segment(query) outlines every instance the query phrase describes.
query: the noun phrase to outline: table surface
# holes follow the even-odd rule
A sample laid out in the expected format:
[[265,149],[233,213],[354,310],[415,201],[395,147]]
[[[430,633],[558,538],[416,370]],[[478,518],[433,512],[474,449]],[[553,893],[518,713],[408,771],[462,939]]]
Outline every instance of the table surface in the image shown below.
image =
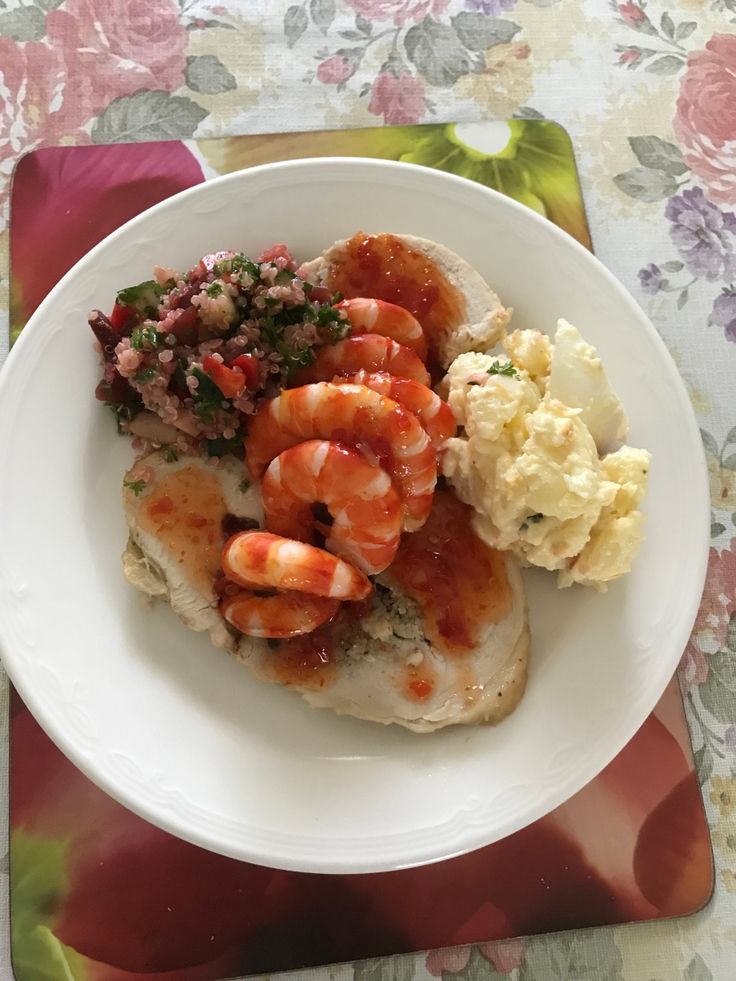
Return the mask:
[[[683,375],[702,428],[711,482],[712,509],[711,553],[704,599],[680,672],[718,869],[714,899],[699,915],[674,921],[583,931],[298,973],[298,977],[364,981],[427,979],[620,979],[640,981],[732,979],[736,974],[736,399],[736,0],[604,3],[599,0],[281,0],[37,0],[0,0],[0,361],[8,345],[8,194],[11,171],[20,155],[42,144],[188,138],[316,128],[542,115],[562,122],[574,140],[596,253],[640,301],[666,342]],[[7,888],[0,894],[2,977],[8,976]],[[0,805],[3,841],[7,822],[7,789],[3,766]],[[7,683],[3,678],[2,711],[7,713]],[[7,886],[7,856],[0,873]]]

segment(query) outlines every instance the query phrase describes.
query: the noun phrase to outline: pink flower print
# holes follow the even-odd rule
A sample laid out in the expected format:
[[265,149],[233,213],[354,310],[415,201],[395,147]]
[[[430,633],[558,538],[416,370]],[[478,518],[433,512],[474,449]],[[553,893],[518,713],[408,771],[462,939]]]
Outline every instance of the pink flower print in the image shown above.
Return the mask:
[[646,19],[646,15],[639,5],[633,2],[627,2],[618,5],[617,10],[620,17],[629,26],[636,26]]
[[692,170],[701,180],[710,199],[716,203],[736,204],[736,34],[716,34],[708,41],[704,50],[693,53],[688,58],[687,69],[682,79],[673,125],[676,135],[683,145],[685,159]]
[[374,80],[368,110],[375,115],[382,115],[386,123],[404,125],[416,123],[421,117],[425,108],[424,88],[422,83],[411,74],[403,72],[397,76],[389,72],[383,72]]
[[680,665],[686,686],[689,688],[706,680],[708,672],[708,664],[704,655],[717,653],[725,645],[730,618],[736,611],[736,537],[725,550],[720,551],[711,547],[704,592],[693,630]]
[[69,67],[69,75],[75,78],[79,99],[86,107],[87,117],[97,114],[114,98],[147,88],[171,91],[183,84],[187,33],[180,21],[180,12],[174,0],[105,0],[104,4],[93,0],[67,0],[64,9],[52,10],[47,16],[47,31],[50,42],[63,51]]
[[449,0],[348,0],[349,5],[357,13],[370,20],[378,21],[392,19],[395,26],[403,26],[409,22],[418,22],[426,16],[436,16],[442,14],[449,4]]
[[317,78],[322,82],[328,84],[339,84],[344,82],[351,77],[355,70],[355,64],[351,60],[339,55],[335,55],[321,62],[317,69]]
[[62,52],[43,43],[31,42],[20,44],[7,38],[0,38],[0,212],[15,161],[23,154],[46,142],[54,142],[62,136],[73,136],[78,140],[87,140],[86,135],[75,132],[88,118],[80,107],[74,86],[70,86]]

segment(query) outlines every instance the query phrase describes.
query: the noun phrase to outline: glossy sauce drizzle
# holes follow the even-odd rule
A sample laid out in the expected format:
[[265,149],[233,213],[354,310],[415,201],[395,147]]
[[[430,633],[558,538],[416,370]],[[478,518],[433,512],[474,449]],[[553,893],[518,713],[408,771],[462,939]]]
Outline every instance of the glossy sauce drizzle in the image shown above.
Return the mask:
[[[475,535],[470,524],[471,509],[446,490],[435,491],[433,510],[425,525],[415,533],[404,534],[396,557],[386,575],[419,604],[423,612],[426,635],[436,649],[446,654],[459,655],[475,649],[487,625],[501,620],[508,612],[511,601],[511,590],[506,576],[504,556],[490,548]],[[427,690],[420,673],[409,681],[418,683],[409,689],[417,698]]]
[[160,543],[178,563],[191,582],[204,593],[212,592],[214,580],[220,570],[220,555],[223,543],[221,525],[226,509],[218,479],[197,467],[184,467],[166,475],[156,483],[141,504],[138,519],[141,528],[158,539]]
[[436,357],[437,344],[448,331],[464,321],[466,305],[463,297],[431,259],[419,252],[410,248],[397,237],[387,233],[368,235],[358,231],[347,243],[339,260],[333,262],[326,277],[326,285],[333,291],[339,291],[347,298],[362,296],[380,299],[397,304],[409,310],[421,324],[427,337],[431,357]]

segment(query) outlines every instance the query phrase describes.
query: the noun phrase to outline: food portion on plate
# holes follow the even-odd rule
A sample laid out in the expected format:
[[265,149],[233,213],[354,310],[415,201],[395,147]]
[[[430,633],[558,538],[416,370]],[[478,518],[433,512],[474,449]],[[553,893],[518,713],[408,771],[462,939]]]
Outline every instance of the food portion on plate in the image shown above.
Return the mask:
[[131,435],[137,458],[125,476],[123,497],[130,538],[123,558],[126,577],[147,596],[167,600],[181,620],[239,658],[258,678],[297,690],[314,707],[425,732],[452,724],[497,723],[516,707],[525,690],[530,633],[520,564],[556,570],[559,585],[582,583],[600,587],[628,571],[641,539],[640,501],[645,491],[649,454],[621,445],[628,422],[595,353],[572,326],[560,320],[554,342],[538,331],[507,331],[511,313],[473,267],[443,246],[408,235],[358,233],[299,266],[284,245],[274,246],[254,260],[233,251],[206,256],[186,274],[157,267],[154,280],[119,292],[111,315],[90,314],[104,370],[96,395],[112,407],[120,430]]

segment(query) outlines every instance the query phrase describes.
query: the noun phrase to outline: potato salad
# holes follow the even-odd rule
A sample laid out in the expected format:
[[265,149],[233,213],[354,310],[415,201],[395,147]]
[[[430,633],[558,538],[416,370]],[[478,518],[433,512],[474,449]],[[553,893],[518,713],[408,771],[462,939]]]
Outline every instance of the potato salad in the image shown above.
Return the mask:
[[494,548],[513,551],[524,563],[558,572],[558,586],[582,583],[600,589],[629,570],[643,537],[640,504],[646,491],[650,453],[620,443],[629,428],[622,406],[611,388],[595,349],[588,345],[573,326],[560,319],[554,341],[537,331],[517,330],[505,337],[503,355],[469,352],[454,359],[445,380],[447,398],[464,433],[447,442],[441,468],[461,499],[476,509],[473,520],[476,533]]

